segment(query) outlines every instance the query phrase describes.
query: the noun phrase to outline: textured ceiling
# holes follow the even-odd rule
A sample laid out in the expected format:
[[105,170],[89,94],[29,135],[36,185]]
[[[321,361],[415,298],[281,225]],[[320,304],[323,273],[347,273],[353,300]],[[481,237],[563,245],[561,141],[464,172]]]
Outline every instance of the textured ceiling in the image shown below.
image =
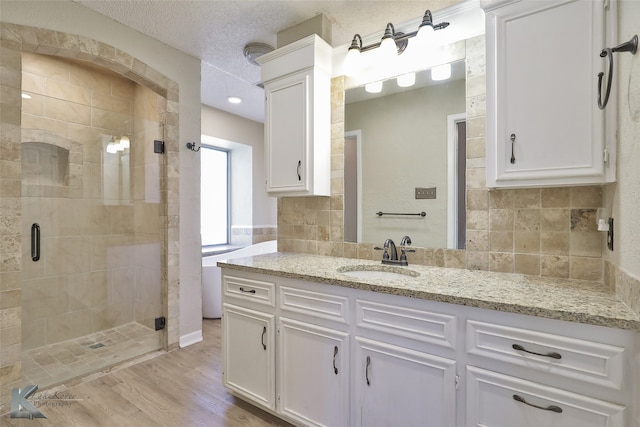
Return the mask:
[[[257,121],[262,122],[264,117],[263,90],[255,85],[259,80],[259,67],[249,63],[243,56],[243,47],[250,42],[263,42],[275,47],[277,33],[300,23],[321,13],[325,15],[331,24],[332,47],[348,44],[355,33],[365,35],[378,32],[382,34],[387,22],[398,24],[420,17],[426,9],[439,10],[457,1],[450,0],[415,1],[411,0],[389,1],[385,0],[371,1],[350,0],[344,1],[289,1],[147,0],[73,0],[80,4],[179,50],[201,59],[201,99],[204,104]],[[238,105],[229,104],[225,98],[233,95],[243,98],[243,103]]]

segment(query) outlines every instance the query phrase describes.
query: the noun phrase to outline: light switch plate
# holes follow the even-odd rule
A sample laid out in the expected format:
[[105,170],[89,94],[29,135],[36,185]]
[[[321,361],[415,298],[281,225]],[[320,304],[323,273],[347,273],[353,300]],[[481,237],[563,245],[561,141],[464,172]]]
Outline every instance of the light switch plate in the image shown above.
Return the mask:
[[416,187],[415,190],[415,199],[436,199],[436,187],[424,188],[420,188]]

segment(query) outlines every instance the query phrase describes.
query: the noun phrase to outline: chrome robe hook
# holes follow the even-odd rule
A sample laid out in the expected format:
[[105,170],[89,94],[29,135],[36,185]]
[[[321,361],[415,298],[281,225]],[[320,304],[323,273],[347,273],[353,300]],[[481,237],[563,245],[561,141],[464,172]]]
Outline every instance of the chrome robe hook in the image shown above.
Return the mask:
[[610,94],[612,84],[613,68],[613,52],[629,52],[634,55],[637,51],[638,45],[638,36],[634,35],[630,40],[613,48],[606,48],[601,51],[600,57],[608,59],[608,70],[607,83],[604,100],[602,100],[602,82],[604,74],[602,71],[598,75],[598,107],[603,110],[607,105]]

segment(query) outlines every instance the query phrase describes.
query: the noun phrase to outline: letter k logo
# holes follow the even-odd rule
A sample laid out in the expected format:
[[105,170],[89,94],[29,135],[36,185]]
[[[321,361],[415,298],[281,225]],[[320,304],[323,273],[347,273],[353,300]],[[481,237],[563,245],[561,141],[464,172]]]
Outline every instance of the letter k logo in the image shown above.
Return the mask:
[[29,385],[22,389],[18,388],[12,389],[12,394],[10,418],[25,418],[29,419],[40,418],[48,418],[43,414],[27,400],[32,395],[37,391],[38,387],[37,385]]

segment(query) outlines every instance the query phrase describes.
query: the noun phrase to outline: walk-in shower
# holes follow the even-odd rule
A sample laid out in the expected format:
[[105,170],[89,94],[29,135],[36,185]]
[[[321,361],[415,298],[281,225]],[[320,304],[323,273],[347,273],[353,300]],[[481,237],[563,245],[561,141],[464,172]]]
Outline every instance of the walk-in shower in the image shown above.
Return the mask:
[[24,383],[48,387],[161,348],[165,343],[162,330],[156,331],[156,321],[163,313],[162,270],[166,267],[165,230],[166,201],[161,190],[161,181],[166,174],[162,155],[154,153],[153,140],[158,138],[162,116],[166,110],[166,100],[151,90],[108,70],[81,61],[24,52],[22,60],[22,249],[22,377]]

